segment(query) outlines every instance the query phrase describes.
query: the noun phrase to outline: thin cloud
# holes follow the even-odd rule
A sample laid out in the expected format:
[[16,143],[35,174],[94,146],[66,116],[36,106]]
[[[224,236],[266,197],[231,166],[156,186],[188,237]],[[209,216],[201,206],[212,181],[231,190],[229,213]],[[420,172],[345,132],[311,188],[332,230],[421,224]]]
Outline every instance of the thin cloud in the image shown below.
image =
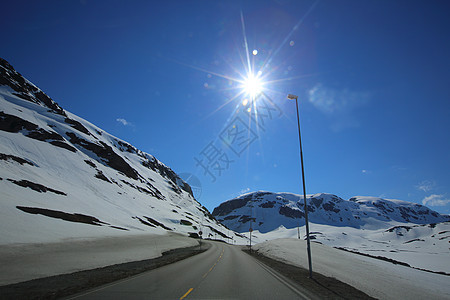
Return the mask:
[[356,92],[345,89],[339,90],[325,87],[324,85],[319,83],[314,86],[309,92],[309,101],[318,109],[324,113],[329,114],[336,114],[347,113],[353,110],[358,107],[365,105],[369,102],[370,94],[366,92]]
[[133,125],[125,119],[123,118],[118,118],[115,120],[125,126],[128,126]]
[[242,195],[249,192],[250,191],[250,187],[249,189],[248,187],[240,191],[240,195]]
[[436,185],[437,184],[433,181],[429,180],[427,180],[420,182],[416,187],[417,189],[422,191],[424,192],[428,192],[432,190],[433,190]]
[[444,195],[433,194],[427,197],[426,197],[422,200],[422,204],[424,205],[433,206],[445,206],[449,204],[450,204],[450,199],[448,199],[444,198]]
[[367,104],[370,99],[370,93],[366,92],[357,92],[346,89],[336,89],[325,87],[323,84],[319,83],[309,90],[308,95],[308,100],[320,111],[331,118],[333,118],[331,129],[338,132],[348,128],[358,127],[359,123],[352,113],[354,110]]

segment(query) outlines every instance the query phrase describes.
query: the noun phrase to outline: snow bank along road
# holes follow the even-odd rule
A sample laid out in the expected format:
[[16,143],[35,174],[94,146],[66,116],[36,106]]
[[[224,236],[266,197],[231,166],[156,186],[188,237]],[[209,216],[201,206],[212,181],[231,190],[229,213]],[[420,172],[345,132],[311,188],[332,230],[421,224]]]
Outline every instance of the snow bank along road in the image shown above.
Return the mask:
[[0,245],[0,286],[49,276],[72,273],[77,271],[86,270],[122,263],[154,258],[161,256],[162,252],[177,248],[189,247],[199,245],[196,240],[174,233],[162,234],[164,235],[148,234],[125,236],[120,236],[86,239],[75,239],[54,243],[24,244]]
[[239,247],[217,242],[208,242],[212,245],[207,251],[200,254],[181,261],[110,284],[68,298],[71,299],[185,299],[307,299],[312,298],[310,294],[294,283],[265,266],[249,255],[241,251]]
[[[328,246],[316,243],[311,243],[313,270],[326,276],[333,277],[356,288],[377,299],[450,299],[450,276],[435,274],[411,268],[372,258],[338,250]],[[304,268],[308,268],[306,245],[306,241],[295,239],[277,239],[255,245],[254,249],[266,256],[286,263]]]

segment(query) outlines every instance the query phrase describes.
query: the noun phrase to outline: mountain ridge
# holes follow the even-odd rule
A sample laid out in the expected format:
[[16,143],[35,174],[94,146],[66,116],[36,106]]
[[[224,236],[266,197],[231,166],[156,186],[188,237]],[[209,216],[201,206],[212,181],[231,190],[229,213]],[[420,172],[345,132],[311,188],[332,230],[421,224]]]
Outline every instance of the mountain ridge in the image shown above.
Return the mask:
[[[333,194],[320,193],[307,196],[308,217],[310,222],[314,223],[341,227],[345,226],[359,228],[387,227],[396,222],[403,223],[424,224],[450,221],[450,215],[442,215],[420,204],[400,200],[372,197],[358,196],[345,200]],[[277,229],[281,225],[287,228],[293,228],[305,224],[304,213],[304,205],[303,196],[290,193],[275,193],[264,191],[258,191],[245,194],[233,199],[224,202],[213,210],[213,216],[228,227],[238,232],[248,232],[251,223],[252,230],[258,230],[263,233]]]
[[161,233],[173,231],[198,237],[199,231],[204,231],[204,237],[219,236],[223,238],[229,238],[227,229],[213,218],[208,210],[195,199],[191,187],[170,168],[150,154],[144,152],[87,121],[65,110],[39,88],[21,75],[5,60],[0,58],[0,187],[2,194],[0,201],[1,244],[29,242],[53,241],[67,238],[101,236],[126,232],[139,233]]

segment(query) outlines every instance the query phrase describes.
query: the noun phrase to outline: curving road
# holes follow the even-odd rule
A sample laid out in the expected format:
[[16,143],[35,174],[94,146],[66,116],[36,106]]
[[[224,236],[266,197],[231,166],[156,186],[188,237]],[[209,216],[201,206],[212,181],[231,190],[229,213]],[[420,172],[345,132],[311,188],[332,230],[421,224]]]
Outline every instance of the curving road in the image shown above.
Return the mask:
[[200,254],[178,262],[123,280],[71,297],[70,299],[208,299],[307,299],[306,292],[301,290],[301,288],[242,251],[236,246],[215,242],[207,242],[212,245],[208,250]]

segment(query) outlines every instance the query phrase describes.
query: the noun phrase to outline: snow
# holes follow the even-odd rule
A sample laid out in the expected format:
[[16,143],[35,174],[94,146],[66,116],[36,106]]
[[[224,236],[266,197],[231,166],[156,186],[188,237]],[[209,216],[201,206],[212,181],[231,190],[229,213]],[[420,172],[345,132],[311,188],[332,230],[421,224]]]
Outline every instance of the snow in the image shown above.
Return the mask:
[[[90,123],[65,110],[67,118],[80,124],[88,130],[89,134],[82,132],[66,121],[66,117],[51,111],[43,104],[32,103],[14,95],[14,91],[8,86],[0,86],[0,112],[14,116],[37,125],[40,129],[61,135],[64,143],[77,149],[76,153],[53,145],[48,142],[28,137],[29,131],[24,128],[16,134],[0,129],[0,154],[11,155],[28,161],[32,164],[22,164],[10,159],[0,160],[0,247],[21,244],[60,243],[70,239],[86,239],[108,237],[122,238],[126,236],[147,235],[164,235],[168,231],[159,226],[151,227],[147,221],[150,218],[175,232],[186,236],[191,233],[203,232],[203,237],[215,237],[214,229],[228,235],[229,230],[210,217],[203,207],[189,193],[182,189],[184,182],[176,177],[174,182],[165,172],[172,172],[169,168],[152,156],[139,150]],[[105,159],[77,144],[72,143],[69,134],[73,134],[89,143],[108,147],[139,174],[137,179],[130,178],[120,171],[110,166]],[[73,222],[43,215],[24,212],[16,207],[29,207],[69,214],[81,214],[95,218],[104,223],[100,225]],[[39,192],[28,187],[19,186],[12,181],[29,181],[65,193],[61,195],[50,192]],[[154,171],[143,162],[151,162],[159,166]],[[242,244],[244,239],[231,232],[235,241]],[[99,173],[103,174],[110,182],[94,177]],[[189,220],[193,225],[182,225],[180,220]],[[147,192],[159,192],[161,196],[153,196]]]
[[198,245],[196,240],[174,233],[165,233],[160,235],[152,234],[112,236],[97,238],[72,238],[53,243],[44,243],[3,245],[0,249],[0,285],[3,285],[26,281],[38,278],[97,268],[120,263],[149,259],[161,256],[163,252],[173,249]]
[[[399,222],[403,223],[426,224],[450,221],[450,216],[437,213],[424,206],[400,200],[358,196],[347,200],[331,194],[319,193],[321,194],[307,195],[309,221],[318,224],[331,225],[339,227],[350,227],[368,229],[374,229],[387,228]],[[223,203],[214,209],[213,215],[228,227],[239,232],[249,231],[249,218],[255,219],[252,223],[253,229],[262,232],[269,232],[282,225],[288,228],[293,228],[304,224],[304,203],[303,196],[289,193],[275,193],[263,191],[249,193]],[[241,216],[248,216],[244,219],[240,219]]]
[[[356,196],[347,201],[332,194],[321,193],[307,196],[311,239],[331,247],[337,247],[373,256],[380,256],[408,264],[415,268],[450,274],[450,253],[449,249],[450,233],[449,215],[441,215],[422,205],[399,200],[374,197]],[[213,215],[227,226],[249,237],[248,228],[252,227],[252,242],[257,243],[279,238],[297,238],[299,233],[298,228],[300,226],[301,239],[305,238],[305,220],[303,216],[304,201],[302,196],[289,193],[274,193],[262,191],[247,194],[223,203],[218,207],[214,209]]]
[[[0,112],[18,117],[34,124],[45,131],[58,133],[66,144],[78,149],[74,152],[27,136],[28,131],[24,129],[17,133],[0,130],[0,153],[27,160],[32,164],[21,164],[13,160],[0,160],[0,284],[4,284],[123,262],[158,257],[164,250],[194,245],[197,241],[185,237],[190,233],[202,231],[204,237],[215,237],[225,239],[214,233],[218,231],[233,237],[233,243],[244,244],[248,242],[248,233],[241,237],[210,218],[201,205],[187,192],[179,189],[183,182],[176,178],[174,182],[160,171],[146,167],[143,163],[150,161],[158,164],[165,170],[170,170],[151,155],[134,148],[132,152],[127,152],[127,143],[111,135],[87,121],[66,111],[67,117],[82,124],[91,134],[86,134],[76,129],[65,121],[65,116],[53,112],[43,104],[36,104],[16,96],[10,87],[0,85]],[[374,204],[394,205],[423,210],[404,201],[365,197],[356,197],[350,202],[328,194],[316,194],[327,203],[332,203],[342,211],[340,216],[328,211],[319,211],[309,219],[318,221],[310,226],[317,240],[329,246],[314,244],[320,253],[341,259],[356,259],[363,266],[369,262],[377,268],[384,267],[389,271],[394,265],[333,249],[327,246],[340,247],[373,255],[380,255],[408,263],[413,267],[450,273],[449,242],[449,222],[438,224],[434,228],[398,222],[401,215],[396,211],[391,214],[392,219],[388,222],[378,216]],[[257,243],[282,237],[288,238],[297,237],[298,219],[273,214],[255,204],[231,213],[255,216],[265,223],[259,228],[253,228],[252,240]],[[139,174],[139,179],[129,178],[123,173],[109,166],[106,161],[87,149],[71,143],[68,133],[96,145],[107,145]],[[104,224],[98,225],[68,221],[39,214],[32,214],[19,210],[17,206],[37,208],[71,214],[81,214],[96,218]],[[304,242],[297,240],[278,243],[266,242],[256,246],[272,255],[284,255],[282,259],[295,259],[289,252],[302,246]],[[292,210],[300,210],[296,203],[302,196],[288,193],[279,193],[262,197],[262,201],[276,200]],[[396,280],[404,286],[412,282],[411,273],[434,275],[438,284],[448,277],[395,266],[393,273],[403,277]],[[49,191],[41,192],[14,184],[11,180],[19,181],[26,180],[65,193],[61,195]],[[363,208],[356,216],[368,215],[363,219],[350,219],[351,213],[344,215],[348,218],[335,227],[327,223],[337,221],[345,210],[352,211]],[[230,228],[242,231],[248,231],[248,224],[234,223],[238,219],[225,222]],[[171,229],[170,233],[164,229],[143,224],[150,218]],[[158,190],[162,194],[160,198],[145,193],[134,187]],[[337,262],[338,266],[327,268],[323,263],[323,272],[338,272],[342,266]],[[355,279],[346,271],[337,276],[341,280],[341,275],[350,281]],[[426,275],[417,275],[433,290],[434,284],[428,283]],[[399,228],[389,232],[387,228],[409,225],[410,230]],[[100,171],[110,182],[95,177]],[[181,225],[181,220],[188,220],[192,225]],[[322,260],[318,259],[314,263],[320,269]],[[279,254],[272,252],[273,247],[279,247]],[[292,242],[292,249],[282,250]],[[357,262],[356,270],[364,271]],[[448,280],[441,286],[450,286]],[[374,288],[373,293],[383,293]]]
[[[43,277],[158,257],[167,250],[198,245],[198,241],[186,236],[202,231],[204,238],[224,239],[217,232],[233,237],[234,243],[244,243],[245,238],[240,237],[210,217],[209,212],[185,190],[184,182],[168,167],[151,155],[143,152],[81,118],[67,111],[56,113],[50,109],[25,86],[25,95],[37,103],[21,99],[10,86],[2,85],[0,89],[0,121],[2,126],[0,132],[0,223],[0,285],[9,284]],[[73,150],[51,144],[47,136],[55,137]],[[22,187],[16,182],[31,182]],[[23,126],[20,131],[14,133],[16,126]],[[28,136],[34,126],[34,138]],[[114,166],[108,156],[116,160]],[[8,119],[20,124],[8,123]],[[1,66],[7,72],[14,72]],[[90,148],[85,145],[95,145]],[[20,163],[24,160],[30,163]]]
[[[338,279],[361,290],[371,296],[380,299],[450,299],[450,276],[436,274],[418,270],[363,256],[335,249],[328,246],[312,242],[311,247],[313,271]],[[269,257],[304,268],[308,268],[308,264],[306,252],[306,242],[298,239],[275,239],[252,246],[254,249]]]
[[[450,229],[450,222],[443,222],[434,226],[410,224],[401,224],[402,227],[391,227],[395,229],[362,230],[350,227],[339,227],[310,223],[310,236],[312,241],[318,242],[332,247],[341,248],[366,254],[373,256],[380,256],[384,257],[408,264],[412,267],[437,272],[444,272],[450,275],[450,253],[449,249]],[[298,238],[298,228],[285,229],[282,225],[278,229],[268,233],[261,233],[258,231],[252,231],[252,242],[257,243],[280,238]],[[300,228],[301,239],[305,239],[305,225]],[[248,232],[243,235],[249,236]]]

